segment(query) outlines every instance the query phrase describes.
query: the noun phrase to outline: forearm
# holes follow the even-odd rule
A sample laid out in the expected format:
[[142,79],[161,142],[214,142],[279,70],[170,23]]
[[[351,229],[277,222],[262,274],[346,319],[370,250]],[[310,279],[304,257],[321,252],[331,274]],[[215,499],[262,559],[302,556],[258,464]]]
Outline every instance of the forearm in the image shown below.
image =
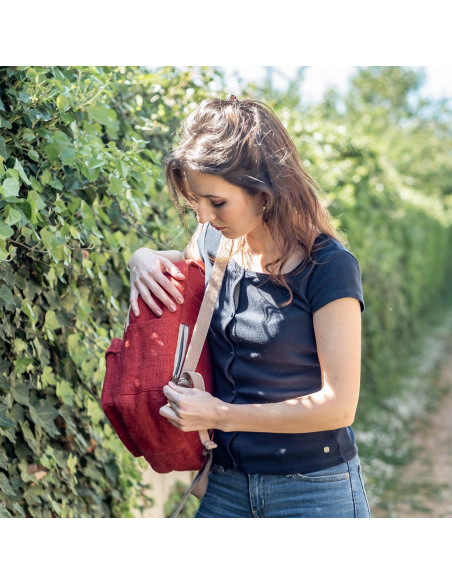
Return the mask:
[[325,386],[319,391],[299,398],[277,403],[253,404],[230,404],[222,402],[218,408],[218,420],[215,427],[224,431],[264,432],[275,433],[302,433],[332,430],[350,425],[353,421],[356,409],[357,399],[345,398],[339,399],[332,388]]

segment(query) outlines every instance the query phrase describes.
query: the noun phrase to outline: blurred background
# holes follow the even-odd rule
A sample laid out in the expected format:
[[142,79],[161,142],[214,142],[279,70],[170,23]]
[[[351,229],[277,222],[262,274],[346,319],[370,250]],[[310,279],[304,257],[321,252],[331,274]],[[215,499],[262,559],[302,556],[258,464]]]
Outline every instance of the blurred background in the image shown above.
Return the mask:
[[[0,517],[169,517],[190,479],[191,473],[156,474],[121,445],[98,404],[105,372],[104,354],[113,336],[121,336],[129,299],[128,259],[137,247],[183,248],[196,222],[190,214],[184,227],[169,203],[161,162],[176,139],[180,123],[201,99],[212,96],[252,97],[268,103],[280,117],[295,142],[305,168],[322,188],[325,202],[361,266],[365,298],[361,398],[354,426],[372,512],[375,517],[452,517],[452,369],[450,363],[452,344],[451,243],[452,203],[452,67],[354,67],[28,67],[0,67],[0,309],[2,313],[0,379]],[[198,503],[191,496],[181,515],[191,518]]]

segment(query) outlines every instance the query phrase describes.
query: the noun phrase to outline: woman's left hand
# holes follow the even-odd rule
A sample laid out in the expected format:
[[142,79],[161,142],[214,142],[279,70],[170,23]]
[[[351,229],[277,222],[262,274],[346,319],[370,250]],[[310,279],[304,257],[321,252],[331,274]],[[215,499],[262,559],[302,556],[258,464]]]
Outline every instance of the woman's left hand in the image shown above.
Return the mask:
[[192,431],[209,430],[214,428],[218,428],[219,414],[221,410],[222,401],[207,392],[194,387],[190,388],[179,386],[172,382],[170,382],[163,388],[163,392],[169,403],[161,408],[159,413],[180,430],[186,432]]

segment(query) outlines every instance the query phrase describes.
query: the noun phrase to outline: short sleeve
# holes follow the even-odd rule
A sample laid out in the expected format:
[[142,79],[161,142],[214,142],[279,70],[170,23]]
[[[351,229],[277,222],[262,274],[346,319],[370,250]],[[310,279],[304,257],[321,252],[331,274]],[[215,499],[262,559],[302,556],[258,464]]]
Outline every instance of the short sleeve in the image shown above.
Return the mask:
[[205,223],[202,227],[202,229],[198,238],[198,248],[202,259],[205,264],[211,263],[216,256],[221,239],[221,232],[212,227],[209,223]]
[[329,303],[340,298],[351,297],[359,300],[361,307],[361,312],[363,312],[365,307],[362,287],[360,267],[357,260],[351,253],[344,249],[340,249],[315,263],[310,276],[307,288],[307,296],[311,306],[312,313]]
[[214,259],[215,258],[221,239],[221,232],[212,227],[209,223],[205,223],[202,228],[198,238],[198,249],[202,260],[205,266],[206,280],[206,286],[211,274]]

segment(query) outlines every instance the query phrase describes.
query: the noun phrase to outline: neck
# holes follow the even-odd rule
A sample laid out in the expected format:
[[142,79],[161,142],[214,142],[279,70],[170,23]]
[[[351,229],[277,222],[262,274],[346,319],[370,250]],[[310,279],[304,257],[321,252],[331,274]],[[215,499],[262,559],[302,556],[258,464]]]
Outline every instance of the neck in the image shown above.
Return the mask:
[[263,226],[258,232],[249,233],[245,238],[244,250],[251,255],[257,256],[271,257],[278,254],[278,247],[274,239],[267,228]]

